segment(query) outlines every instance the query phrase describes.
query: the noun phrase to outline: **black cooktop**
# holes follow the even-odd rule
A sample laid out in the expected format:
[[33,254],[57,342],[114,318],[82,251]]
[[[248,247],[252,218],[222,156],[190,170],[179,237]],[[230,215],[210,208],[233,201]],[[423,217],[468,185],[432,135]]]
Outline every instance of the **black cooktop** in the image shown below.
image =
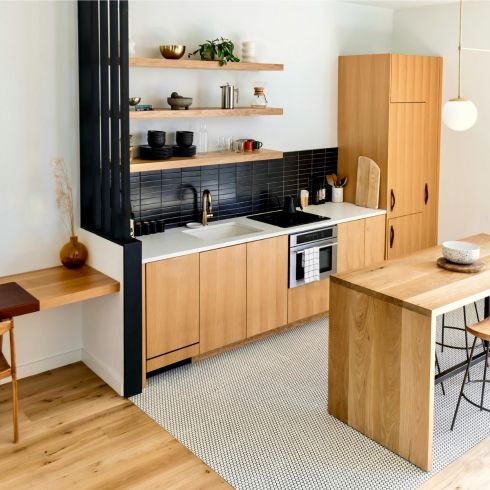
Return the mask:
[[328,217],[324,217],[300,211],[294,213],[290,213],[281,210],[255,215],[247,216],[247,218],[279,227],[286,228],[322,221],[331,219]]

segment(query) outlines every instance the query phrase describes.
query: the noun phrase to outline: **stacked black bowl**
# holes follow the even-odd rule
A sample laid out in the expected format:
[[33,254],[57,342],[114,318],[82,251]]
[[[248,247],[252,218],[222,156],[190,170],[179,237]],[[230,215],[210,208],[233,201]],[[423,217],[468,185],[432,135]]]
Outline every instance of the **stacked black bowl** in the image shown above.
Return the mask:
[[196,146],[192,145],[193,141],[193,132],[189,131],[176,131],[176,142],[177,144],[173,146],[173,156],[180,157],[193,157],[196,153]]
[[171,158],[173,154],[171,146],[165,146],[166,134],[164,131],[149,130],[147,136],[148,145],[140,145],[140,158],[144,159],[153,160],[165,160]]

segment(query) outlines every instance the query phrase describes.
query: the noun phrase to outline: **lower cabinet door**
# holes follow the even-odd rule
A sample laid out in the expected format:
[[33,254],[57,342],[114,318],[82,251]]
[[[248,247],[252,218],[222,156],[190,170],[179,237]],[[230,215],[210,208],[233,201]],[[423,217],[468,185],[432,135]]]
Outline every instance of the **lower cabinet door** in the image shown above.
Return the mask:
[[282,236],[248,243],[247,248],[247,337],[251,337],[275,328],[285,325],[287,321],[288,267],[288,236]]
[[205,353],[232,343],[245,339],[246,335],[247,265],[247,245],[238,245],[200,253],[200,354]]
[[368,266],[374,264],[384,261],[385,257],[385,246],[386,224],[386,215],[381,215],[365,219],[365,260],[364,266]]
[[153,262],[146,265],[146,324],[147,360],[155,357],[199,342],[199,253]]
[[344,273],[364,267],[365,259],[365,219],[358,220],[342,223],[337,226],[338,247],[337,260],[337,273]]
[[422,232],[423,220],[422,213],[416,213],[410,215],[394,218],[388,220],[387,235],[387,253],[388,259],[395,259],[422,249]]
[[288,289],[288,323],[295,322],[328,311],[329,307],[329,278],[307,284],[294,288]]

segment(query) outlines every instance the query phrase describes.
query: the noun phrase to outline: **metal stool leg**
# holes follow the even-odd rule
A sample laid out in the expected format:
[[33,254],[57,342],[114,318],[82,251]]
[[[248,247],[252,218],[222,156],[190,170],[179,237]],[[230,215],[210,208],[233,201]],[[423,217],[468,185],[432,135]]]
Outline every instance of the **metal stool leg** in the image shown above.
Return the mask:
[[483,407],[485,391],[487,375],[488,360],[489,354],[489,342],[485,340],[484,345],[485,349],[486,347],[485,361],[484,372],[482,384],[482,391],[481,398],[480,411],[482,411]]
[[445,341],[444,343],[445,333],[445,314],[443,314],[442,317],[442,327],[441,344],[441,352],[444,352],[444,347]]
[[473,342],[471,351],[464,377],[456,408],[451,426],[451,432],[454,428],[454,427],[457,415],[463,394],[465,385],[466,383],[466,379],[468,376],[471,363],[473,356],[477,338],[475,337]]
[[[441,370],[437,354],[436,352],[435,356],[436,362],[436,367],[437,369],[439,375],[441,371]],[[443,395],[445,396],[445,390],[444,383],[442,382],[440,382]]]

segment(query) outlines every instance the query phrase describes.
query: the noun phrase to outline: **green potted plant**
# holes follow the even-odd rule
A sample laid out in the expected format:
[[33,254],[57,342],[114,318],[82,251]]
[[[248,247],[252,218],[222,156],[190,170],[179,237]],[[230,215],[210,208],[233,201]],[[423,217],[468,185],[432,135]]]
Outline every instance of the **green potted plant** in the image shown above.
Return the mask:
[[199,53],[201,60],[219,61],[221,67],[229,62],[238,62],[241,60],[233,54],[234,44],[231,40],[222,37],[212,40],[208,40],[204,43],[199,45],[198,49],[188,55],[189,59],[193,55]]

